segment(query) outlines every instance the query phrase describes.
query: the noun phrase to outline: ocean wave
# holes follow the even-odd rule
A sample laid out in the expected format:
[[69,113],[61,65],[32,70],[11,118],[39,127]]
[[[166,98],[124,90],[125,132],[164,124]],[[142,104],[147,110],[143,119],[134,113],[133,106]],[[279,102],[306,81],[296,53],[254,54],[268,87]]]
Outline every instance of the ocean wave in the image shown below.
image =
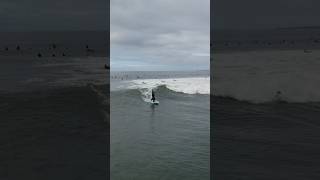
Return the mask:
[[212,90],[214,96],[223,97],[230,97],[242,101],[246,101],[254,103],[261,103],[278,101],[303,103],[306,102],[320,102],[320,84],[320,72],[319,74],[320,63],[318,57],[320,57],[320,51],[313,51],[312,55],[297,50],[293,51],[277,51],[255,52],[247,52],[223,54],[216,54],[214,62],[212,66],[213,77]]
[[[299,103],[310,102],[320,102],[320,92],[317,90],[319,87],[312,83],[303,82],[300,84],[304,84],[302,87],[294,83],[293,81],[291,85],[286,85],[279,83],[274,84],[270,82],[262,81],[264,82],[256,82],[252,81],[239,85],[239,81],[233,84],[229,83],[216,83],[213,88],[213,95],[223,97],[230,97],[239,100],[243,101],[247,101],[255,103],[261,103],[277,101],[295,102]],[[280,81],[274,80],[278,82]]]
[[161,95],[167,93],[171,91],[175,93],[180,93],[192,95],[197,94],[201,94],[206,95],[210,94],[210,77],[192,77],[188,78],[181,78],[159,79],[139,79],[128,81],[120,86],[119,90],[138,90],[141,94],[142,99],[146,102],[150,102],[151,96],[151,91],[154,90]]
[[210,94],[210,77],[194,77],[190,78],[181,78],[161,79],[144,79],[134,80],[130,81],[128,86],[126,87],[129,89],[147,89],[151,91],[151,89],[155,89],[160,86],[165,86],[169,89],[176,92],[188,94]]

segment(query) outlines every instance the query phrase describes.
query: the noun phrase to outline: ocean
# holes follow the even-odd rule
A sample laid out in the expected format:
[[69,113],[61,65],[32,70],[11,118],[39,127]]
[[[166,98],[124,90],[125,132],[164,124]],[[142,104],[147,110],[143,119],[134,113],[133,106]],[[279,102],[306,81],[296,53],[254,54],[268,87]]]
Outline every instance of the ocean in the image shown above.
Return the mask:
[[319,120],[320,112],[319,73],[320,64],[319,59],[320,51],[315,47],[307,51],[298,48],[286,49],[271,48],[267,49],[255,49],[235,51],[214,52],[211,67],[212,76],[211,101],[211,125],[213,149],[213,179],[319,179],[319,155],[320,147]]
[[[46,35],[26,33],[30,35],[29,39],[21,34],[17,36],[7,36],[13,38],[19,39],[22,41],[2,41],[3,47],[7,46],[10,50],[0,49],[1,62],[0,71],[0,134],[0,179],[107,179],[109,151],[109,72],[104,67],[107,61],[105,52],[90,54],[86,54],[86,40],[76,47],[72,47],[59,41],[56,48],[52,49],[52,44],[58,38],[65,39],[66,36],[72,39],[70,33],[50,33]],[[90,48],[97,47],[103,48],[101,44],[89,43]],[[17,42],[19,42],[21,49],[16,51]],[[42,52],[42,57],[37,56],[38,52]],[[37,38],[41,39],[41,43],[36,41]],[[67,56],[61,56],[64,51]],[[43,38],[49,39],[47,42]],[[55,57],[50,56],[54,53]],[[56,36],[48,36],[52,34]]]
[[[110,145],[111,157],[110,163],[111,167],[111,180],[135,179],[144,180],[161,179],[165,180],[182,179],[189,180],[210,179],[210,107],[210,71],[178,72],[163,72],[111,72],[111,92],[110,97],[111,107],[111,137],[111,143]],[[159,101],[159,105],[152,105],[150,102],[152,89],[154,90],[156,99]]]

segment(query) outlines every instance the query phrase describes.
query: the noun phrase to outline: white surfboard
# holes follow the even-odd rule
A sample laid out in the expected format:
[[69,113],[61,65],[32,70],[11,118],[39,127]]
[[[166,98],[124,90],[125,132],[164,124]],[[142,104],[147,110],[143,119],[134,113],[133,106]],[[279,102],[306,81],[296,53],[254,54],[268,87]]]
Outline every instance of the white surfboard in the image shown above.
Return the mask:
[[159,101],[155,100],[156,101],[151,101],[150,103],[155,105],[159,105]]

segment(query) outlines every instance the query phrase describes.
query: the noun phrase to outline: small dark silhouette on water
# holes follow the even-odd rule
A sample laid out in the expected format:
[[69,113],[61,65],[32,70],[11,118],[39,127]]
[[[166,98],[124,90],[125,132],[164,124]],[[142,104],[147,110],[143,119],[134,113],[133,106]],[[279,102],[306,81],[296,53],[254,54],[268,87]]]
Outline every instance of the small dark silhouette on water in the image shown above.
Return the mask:
[[52,57],[56,57],[56,55],[54,54],[52,54]]
[[16,48],[17,52],[18,51],[20,50],[20,46],[18,45]]
[[86,49],[87,53],[93,53],[94,51],[94,50],[89,48],[89,45],[86,45]]
[[275,96],[274,99],[275,97],[275,102],[280,103],[286,103],[286,101],[284,99],[281,91],[277,91]]
[[151,101],[154,102],[155,102],[155,95],[153,89],[152,90],[152,96]]
[[37,55],[39,58],[43,56],[42,55],[41,53],[37,53],[39,54]]
[[87,56],[94,53],[95,52],[94,49],[90,49],[88,45],[86,45],[86,54]]
[[56,49],[56,44],[53,44],[52,47],[54,49]]
[[110,65],[109,67],[106,63],[104,67],[106,68],[104,69],[110,69]]
[[5,50],[8,51],[9,49],[10,48],[6,47]]

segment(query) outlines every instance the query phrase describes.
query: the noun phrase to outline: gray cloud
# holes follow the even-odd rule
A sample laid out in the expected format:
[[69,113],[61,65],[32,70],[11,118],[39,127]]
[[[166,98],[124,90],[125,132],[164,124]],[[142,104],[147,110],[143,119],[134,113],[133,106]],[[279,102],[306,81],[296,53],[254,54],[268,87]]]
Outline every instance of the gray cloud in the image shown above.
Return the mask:
[[[210,11],[209,0],[151,0],[111,0],[111,61],[113,69],[121,68],[120,65],[125,69],[134,67],[138,70],[139,66],[144,70],[148,67],[153,70],[159,68],[163,68],[160,70],[181,69],[201,69],[209,67],[209,45],[210,23]],[[126,68],[125,63],[131,64]]]

